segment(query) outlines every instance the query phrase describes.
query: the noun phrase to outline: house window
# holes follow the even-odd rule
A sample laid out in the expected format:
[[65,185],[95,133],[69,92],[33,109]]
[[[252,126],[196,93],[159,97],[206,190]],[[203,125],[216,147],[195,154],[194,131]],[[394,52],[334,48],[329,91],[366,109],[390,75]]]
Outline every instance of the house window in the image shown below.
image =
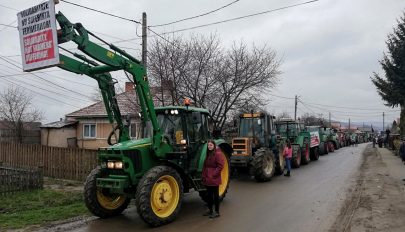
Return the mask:
[[84,128],[83,133],[83,138],[96,138],[96,124],[84,124],[83,127]]

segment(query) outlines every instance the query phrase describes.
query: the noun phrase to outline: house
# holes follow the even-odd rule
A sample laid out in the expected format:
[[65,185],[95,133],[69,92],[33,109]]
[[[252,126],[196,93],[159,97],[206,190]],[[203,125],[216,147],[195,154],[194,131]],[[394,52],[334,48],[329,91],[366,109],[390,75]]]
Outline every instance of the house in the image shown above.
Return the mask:
[[76,127],[78,122],[76,121],[66,121],[61,118],[60,121],[55,122],[44,125],[41,126],[41,145],[47,146],[60,147],[77,147]]
[[[76,147],[90,149],[97,149],[101,147],[109,146],[107,140],[113,128],[108,119],[103,100],[65,115],[65,120],[51,123],[42,126],[41,139],[43,145],[63,147]],[[137,97],[134,89],[134,85],[130,82],[125,83],[125,92],[116,95],[117,100],[123,120],[126,121],[129,119],[130,133],[130,138],[138,138],[141,133],[141,120],[139,114],[140,110],[137,101]],[[164,104],[168,106],[170,98],[168,88],[164,88],[163,95],[161,92],[162,87],[152,87],[151,90],[155,106],[163,104],[160,97],[163,96]],[[111,141],[115,143],[115,138],[113,135]]]

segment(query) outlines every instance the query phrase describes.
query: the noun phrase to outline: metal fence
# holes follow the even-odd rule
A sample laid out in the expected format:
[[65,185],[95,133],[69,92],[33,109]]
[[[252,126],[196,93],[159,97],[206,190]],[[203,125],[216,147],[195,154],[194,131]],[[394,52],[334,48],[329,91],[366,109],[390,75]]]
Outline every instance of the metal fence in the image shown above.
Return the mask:
[[3,195],[21,191],[39,189],[43,188],[43,171],[42,167],[34,168],[17,168],[5,166],[0,163],[0,195]]

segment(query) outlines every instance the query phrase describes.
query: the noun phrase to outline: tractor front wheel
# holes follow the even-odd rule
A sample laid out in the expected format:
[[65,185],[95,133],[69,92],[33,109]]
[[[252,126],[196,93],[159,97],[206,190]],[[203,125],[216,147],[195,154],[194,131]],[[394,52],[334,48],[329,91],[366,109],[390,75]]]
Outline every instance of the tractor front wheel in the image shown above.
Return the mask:
[[302,156],[301,160],[301,164],[306,165],[310,162],[310,151],[309,144],[304,144],[305,147],[304,148],[302,151],[301,158]]
[[181,207],[183,192],[183,187],[181,178],[176,170],[167,166],[157,166],[152,168],[144,174],[138,185],[136,195],[136,207],[138,213],[143,220],[151,226],[155,227],[172,222],[176,217]]
[[311,149],[311,157],[310,157],[312,161],[317,161],[319,158],[319,151],[318,147],[315,147]]
[[84,200],[86,206],[92,214],[101,218],[106,218],[115,216],[121,214],[128,206],[130,202],[130,198],[123,195],[114,193],[110,193],[109,189],[98,188],[96,185],[96,181],[97,177],[102,177],[101,168],[94,168],[91,172],[86,179],[84,187]]
[[295,158],[293,153],[292,163],[292,167],[295,168],[299,168],[301,164],[301,150],[299,147],[297,151]]
[[252,163],[253,173],[256,180],[261,182],[268,181],[273,177],[275,170],[275,159],[273,154],[270,150],[263,148],[256,150]]
[[280,175],[284,173],[285,165],[285,160],[283,156],[283,152],[282,150],[278,152],[278,159],[276,161],[276,169],[275,173],[278,175]]

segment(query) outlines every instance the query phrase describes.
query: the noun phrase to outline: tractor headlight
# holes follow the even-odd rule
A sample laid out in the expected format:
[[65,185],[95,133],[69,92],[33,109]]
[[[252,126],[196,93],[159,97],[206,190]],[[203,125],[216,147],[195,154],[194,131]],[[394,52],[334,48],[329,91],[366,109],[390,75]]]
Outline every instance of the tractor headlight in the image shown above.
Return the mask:
[[112,161],[108,161],[107,164],[107,168],[110,169],[114,169],[114,162]]
[[115,169],[122,169],[123,167],[123,162],[119,161],[115,162],[114,161],[114,165]]

